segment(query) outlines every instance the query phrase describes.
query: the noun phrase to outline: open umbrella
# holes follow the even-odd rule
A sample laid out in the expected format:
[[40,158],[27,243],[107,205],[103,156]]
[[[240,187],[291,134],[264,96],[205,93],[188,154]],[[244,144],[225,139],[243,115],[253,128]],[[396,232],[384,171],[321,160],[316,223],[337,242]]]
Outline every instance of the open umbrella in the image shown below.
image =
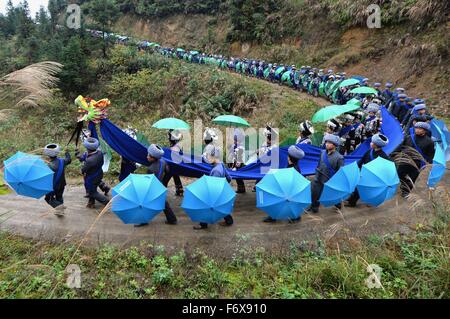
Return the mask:
[[54,173],[40,157],[20,152],[17,152],[15,155],[4,161],[4,179],[8,184],[17,194],[38,199],[47,194],[53,191],[53,183]]
[[360,180],[357,187],[362,201],[373,206],[378,206],[395,195],[400,182],[394,162],[385,159],[381,157],[377,157],[376,159],[362,166]]
[[324,188],[321,196],[319,201],[326,207],[338,204],[349,197],[354,191],[359,181],[360,173],[359,168],[356,161],[341,168],[324,184]]
[[362,86],[364,87],[358,87],[351,90],[350,93],[359,94],[378,94],[378,91],[370,87]]
[[264,78],[268,78],[268,77],[270,73],[271,68],[270,70],[270,68],[266,68],[263,73],[264,77]]
[[165,208],[165,203],[167,190],[158,179],[155,175],[147,175],[131,174],[113,189],[112,193],[113,197],[112,206],[112,211],[126,224],[141,224],[149,222]]
[[189,130],[190,128],[189,124],[182,120],[175,118],[166,118],[158,121],[152,125],[152,127],[160,129],[172,129],[185,130]]
[[233,210],[236,194],[231,187],[225,178],[215,177],[205,175],[193,183],[187,186],[184,194],[184,198],[181,206],[193,222],[201,222],[210,224],[214,224],[226,216],[231,214]]
[[359,105],[355,104],[346,104],[344,105],[332,105],[321,109],[314,114],[312,118],[312,122],[315,123],[321,122],[325,122],[342,114],[353,111],[357,109],[359,109]]
[[213,123],[220,125],[230,126],[239,127],[250,127],[250,124],[244,119],[240,117],[232,115],[221,115],[212,120]]
[[195,55],[199,54],[199,52],[197,51],[190,51],[190,54]]
[[288,168],[269,171],[256,186],[257,198],[257,207],[263,210],[271,217],[278,220],[295,219],[299,217],[303,212],[303,210],[311,204],[311,191],[310,182],[293,168]]
[[351,104],[361,106],[362,104],[362,103],[359,99],[355,98],[350,99],[352,100],[347,101],[347,103],[345,104],[349,105]]
[[275,71],[275,75],[277,75],[277,76],[285,70],[285,67],[278,67]]
[[179,52],[185,52],[185,50],[181,48],[177,48],[176,51]]
[[428,186],[431,187],[435,187],[440,180],[441,180],[444,175],[446,170],[446,166],[445,153],[442,147],[437,143],[435,143],[435,150],[436,148],[435,154],[433,160],[433,165],[429,175],[428,182]]
[[287,71],[283,73],[281,79],[282,82],[288,82],[289,85],[292,85],[292,83],[290,79],[290,77],[291,71]]
[[339,84],[339,87],[344,87],[358,84],[361,82],[357,79],[352,78],[344,80]]

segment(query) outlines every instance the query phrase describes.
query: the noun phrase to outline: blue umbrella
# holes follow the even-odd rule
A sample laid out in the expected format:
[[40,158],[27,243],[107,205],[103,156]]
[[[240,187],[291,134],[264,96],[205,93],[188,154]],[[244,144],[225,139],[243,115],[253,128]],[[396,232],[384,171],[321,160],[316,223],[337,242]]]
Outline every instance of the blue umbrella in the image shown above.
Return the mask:
[[131,174],[113,189],[112,193],[113,197],[112,206],[112,211],[126,224],[140,224],[149,222],[165,208],[165,203],[167,190],[161,183],[155,175],[149,175]]
[[349,197],[354,191],[359,181],[359,177],[360,173],[356,160],[349,165],[347,165],[338,170],[338,172],[333,176],[324,184],[324,188],[322,194],[320,198],[320,202],[326,207],[338,204]]
[[193,222],[201,222],[210,224],[214,224],[226,216],[232,213],[236,194],[225,178],[215,177],[205,175],[185,188],[186,189],[183,201],[181,206],[189,216]]
[[20,152],[15,154],[15,155],[4,161],[5,169],[4,179],[9,185],[9,186],[15,190],[17,194],[38,199],[47,194],[53,191],[53,183],[54,173],[40,157]]
[[299,217],[303,212],[303,210],[311,204],[311,191],[310,182],[293,168],[270,171],[256,186],[257,196],[257,207],[263,210],[271,217],[278,220],[295,219]]
[[444,153],[444,157],[446,161],[450,160],[449,151],[449,144],[450,140],[449,138],[450,136],[447,127],[446,127],[444,122],[439,120],[433,119],[430,124],[432,134],[439,142],[442,145]]
[[362,166],[360,180],[357,187],[362,201],[373,206],[378,206],[395,195],[400,182],[394,162],[385,159],[381,157],[377,157],[376,159]]
[[436,144],[436,149],[433,161],[433,165],[429,175],[428,182],[428,186],[430,187],[434,187],[441,180],[444,175],[446,170],[446,166],[445,155],[443,148],[437,143]]

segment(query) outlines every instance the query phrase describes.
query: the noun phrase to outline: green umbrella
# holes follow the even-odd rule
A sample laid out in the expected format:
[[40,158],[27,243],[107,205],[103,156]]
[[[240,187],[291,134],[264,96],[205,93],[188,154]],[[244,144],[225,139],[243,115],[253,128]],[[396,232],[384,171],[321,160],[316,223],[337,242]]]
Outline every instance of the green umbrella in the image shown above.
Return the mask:
[[152,125],[152,127],[160,129],[174,129],[185,130],[189,130],[190,128],[189,124],[187,123],[182,120],[175,118],[166,118],[158,121]]
[[239,127],[250,127],[250,124],[244,119],[240,117],[232,115],[223,115],[216,117],[212,122],[216,124],[221,125]]
[[197,51],[190,51],[190,54],[195,55],[199,54],[199,52]]
[[345,104],[358,104],[356,105],[361,106],[362,102],[356,98],[354,98],[350,100]]
[[324,122],[336,117],[344,113],[350,112],[359,109],[359,105],[353,104],[347,104],[343,105],[332,105],[321,109],[313,115],[312,121],[313,123]]
[[286,71],[288,72],[284,72],[282,75],[281,80],[283,82],[289,82],[287,83],[291,85],[292,84],[290,80],[290,75],[291,71]]
[[264,73],[264,78],[268,78],[269,74],[271,69],[270,68],[266,68],[263,73]]
[[179,52],[185,52],[185,50],[181,48],[177,48],[176,51]]
[[350,78],[351,79],[347,79],[343,81],[339,84],[339,87],[344,87],[353,85],[361,83],[360,82],[360,81],[356,79]]
[[275,75],[278,75],[284,71],[286,69],[283,67],[278,67],[275,72]]
[[350,93],[361,94],[377,94],[378,92],[374,89],[370,87],[359,87],[351,90]]

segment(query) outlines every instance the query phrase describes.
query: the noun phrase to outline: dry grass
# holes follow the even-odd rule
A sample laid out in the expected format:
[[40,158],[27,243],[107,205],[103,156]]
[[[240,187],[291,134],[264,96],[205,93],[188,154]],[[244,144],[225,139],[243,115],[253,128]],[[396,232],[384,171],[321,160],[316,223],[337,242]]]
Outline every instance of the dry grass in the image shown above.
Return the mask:
[[37,107],[39,102],[44,99],[52,96],[52,89],[58,84],[58,79],[56,76],[61,70],[63,66],[57,62],[45,61],[28,66],[20,70],[11,73],[5,76],[0,79],[0,100],[11,98],[16,101],[15,106],[28,106]]

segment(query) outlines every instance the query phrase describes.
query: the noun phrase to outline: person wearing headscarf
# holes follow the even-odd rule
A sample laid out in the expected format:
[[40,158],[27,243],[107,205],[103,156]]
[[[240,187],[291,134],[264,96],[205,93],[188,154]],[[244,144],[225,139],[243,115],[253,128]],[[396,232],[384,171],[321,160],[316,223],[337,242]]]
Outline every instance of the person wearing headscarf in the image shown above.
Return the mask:
[[[301,168],[299,162],[299,161],[305,157],[305,153],[304,152],[301,148],[296,145],[291,145],[288,149],[288,164],[287,168],[294,168],[300,175],[301,173]],[[271,218],[273,217],[267,216],[263,221],[268,223],[275,222],[276,222],[276,219]],[[297,217],[299,218],[289,220],[290,223],[294,223],[299,221],[301,220],[301,216]]]
[[[408,160],[402,160],[397,166],[397,170],[401,183],[401,192],[403,197],[407,197],[413,188],[422,168],[428,164],[432,164],[435,153],[435,144],[431,137],[429,136],[430,126],[427,122],[417,122],[409,131],[402,142],[393,153],[401,152],[403,156],[407,156]],[[415,150],[413,155],[410,151],[411,148]]]
[[381,121],[379,117],[378,118],[379,105],[378,105],[374,103],[370,103],[366,108],[367,116],[365,119],[363,123],[364,127],[363,136],[363,141],[370,138],[375,134],[378,133],[379,130],[381,126]]
[[66,184],[65,172],[65,168],[71,163],[71,157],[69,152],[65,152],[65,159],[57,157],[61,152],[61,147],[57,144],[49,144],[45,146],[43,153],[47,158],[47,163],[50,169],[54,172],[53,185],[53,191],[45,196],[45,201],[52,207],[56,209],[55,212],[56,215],[63,215],[63,210],[65,209],[63,196]]
[[82,167],[81,171],[84,177],[84,182],[85,188],[88,193],[89,199],[87,206],[87,208],[95,208],[95,201],[97,201],[104,205],[106,205],[109,201],[107,197],[99,193],[97,189],[102,182],[103,176],[103,172],[102,167],[104,163],[103,153],[99,149],[99,141],[95,138],[91,137],[84,140],[83,144],[87,150],[87,155]]
[[[312,199],[312,203],[310,207],[306,212],[318,213],[320,204],[319,199],[322,193],[325,184],[344,164],[344,157],[336,150],[340,145],[340,140],[339,136],[331,134],[325,134],[324,140],[325,142],[325,149],[321,153],[320,160],[319,160],[314,179],[311,185]],[[335,206],[338,208],[342,208],[340,204]]]
[[[371,139],[370,148],[363,156],[358,162],[359,169],[361,169],[363,165],[368,163],[377,158],[377,157],[381,157],[388,160],[391,160],[389,156],[383,151],[383,147],[388,146],[389,140],[384,134],[379,133],[372,136]],[[348,200],[347,206],[351,207],[355,207],[360,197],[358,190],[355,190]]]
[[210,150],[214,148],[215,146],[215,142],[216,142],[218,138],[215,131],[214,130],[210,128],[206,128],[203,135],[203,138],[205,145],[202,155],[202,158],[203,162],[208,163],[207,154],[209,154]]
[[[170,146],[171,154],[172,157],[176,157],[176,159],[182,159],[180,158],[183,154],[183,150],[181,145],[180,142],[182,138],[182,133],[178,130],[169,130],[168,133],[168,138]],[[176,175],[172,175],[176,190],[176,196],[183,196],[184,191],[180,176]]]
[[306,122],[302,122],[299,126],[299,136],[296,141],[296,144],[307,144],[311,145],[312,143],[311,137],[314,132],[314,128],[311,122],[309,121],[304,121]]
[[[172,176],[171,175],[169,166],[163,158],[164,150],[160,146],[155,144],[151,144],[147,150],[147,159],[150,164],[147,168],[147,174],[151,174],[155,175],[162,184],[167,188],[168,183]],[[166,219],[166,224],[173,225],[177,225],[177,219],[169,203],[166,198],[164,212]],[[142,226],[147,224],[141,224],[135,226]]]
[[[219,177],[222,178],[226,178],[227,182],[230,183],[232,179],[221,160],[221,150],[218,146],[214,146],[209,148],[206,155],[208,163],[209,163],[213,166],[210,172],[209,176]],[[234,223],[233,219],[231,215],[224,216],[224,221],[219,223],[219,225],[224,226],[230,226]],[[207,223],[201,223],[193,228],[196,230],[206,229],[209,225]]]
[[[228,150],[227,163],[229,168],[233,170],[238,170],[244,166],[244,155],[245,149],[243,144],[245,141],[245,135],[241,128],[235,128],[233,134],[233,143],[229,146]],[[237,189],[236,193],[245,193],[246,191],[244,181],[241,179],[236,179]]]

